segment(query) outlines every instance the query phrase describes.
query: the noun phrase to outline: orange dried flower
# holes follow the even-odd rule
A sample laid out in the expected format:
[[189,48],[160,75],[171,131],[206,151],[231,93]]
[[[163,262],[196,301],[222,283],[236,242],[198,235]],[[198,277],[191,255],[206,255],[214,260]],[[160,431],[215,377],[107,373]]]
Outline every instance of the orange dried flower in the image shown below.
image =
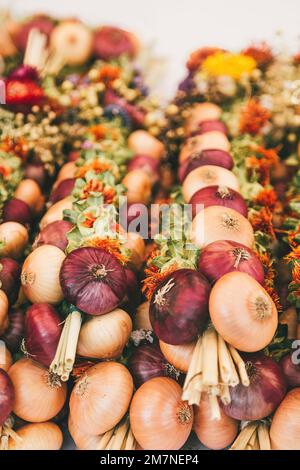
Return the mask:
[[22,137],[14,139],[14,140],[8,137],[7,137],[1,142],[0,147],[0,149],[7,153],[11,152],[20,157],[21,158],[25,158],[27,155],[29,148],[28,142],[27,142],[25,138]]
[[92,162],[80,167],[76,173],[76,177],[81,178],[85,176],[88,171],[93,170],[96,174],[100,174],[107,171],[111,170],[111,165],[107,162],[102,162],[98,160],[93,160]]
[[94,223],[96,219],[97,218],[90,213],[85,213],[85,221],[83,223],[84,226],[88,228],[92,228]]
[[125,265],[128,261],[128,257],[124,255],[121,251],[121,243],[119,239],[116,239],[104,237],[92,237],[94,238],[87,239],[85,243],[86,246],[92,246],[90,247],[100,248],[115,256],[118,261],[123,265]]
[[272,211],[275,207],[277,203],[277,195],[273,189],[263,189],[263,190],[259,192],[259,193],[254,200],[255,203],[259,205],[267,207]]
[[274,166],[279,162],[279,158],[277,153],[277,149],[266,149],[260,146],[258,146],[253,149],[256,153],[256,155],[246,158],[246,166],[251,170],[255,170],[258,175],[260,183],[264,186],[270,184],[270,169]]
[[113,202],[116,194],[115,189],[109,186],[105,186],[103,182],[95,179],[92,179],[85,185],[82,191],[81,198],[82,199],[87,199],[89,196],[91,192],[97,192],[102,193],[103,198],[105,203],[108,204],[114,203]]
[[242,111],[240,119],[239,127],[240,133],[248,133],[252,135],[257,135],[264,126],[270,118],[271,115],[269,111],[262,106],[256,99],[250,99],[245,107]]
[[120,73],[121,71],[119,67],[110,64],[106,64],[100,69],[99,74],[99,81],[101,81],[108,85],[110,85],[114,80],[119,78],[120,77]]
[[159,284],[170,274],[178,269],[178,268],[175,262],[173,265],[166,269],[162,272],[157,267],[153,266],[153,265],[144,270],[147,277],[142,281],[143,285],[142,287],[142,291],[146,296],[149,302],[151,298],[154,291]]
[[106,136],[107,128],[102,124],[98,124],[93,126],[92,125],[89,129],[89,132],[93,134],[93,135],[97,140],[101,140]]
[[275,287],[275,280],[276,274],[273,265],[273,261],[270,256],[267,252],[263,253],[257,253],[258,256],[264,267],[265,274],[264,283],[264,287],[265,289],[273,300],[276,306],[278,311],[281,311],[282,309],[279,296]]
[[2,174],[4,178],[6,178],[10,175],[11,171],[11,168],[3,166],[0,166],[0,174]]
[[260,231],[264,233],[269,235],[272,239],[275,239],[275,235],[272,222],[272,213],[268,207],[263,207],[258,211],[257,211],[250,215],[249,220],[250,218],[250,223],[252,224],[254,231]]
[[262,42],[260,43],[251,45],[244,50],[243,53],[245,55],[250,56],[255,59],[256,63],[260,66],[264,66],[272,62],[274,56],[270,47],[266,42]]

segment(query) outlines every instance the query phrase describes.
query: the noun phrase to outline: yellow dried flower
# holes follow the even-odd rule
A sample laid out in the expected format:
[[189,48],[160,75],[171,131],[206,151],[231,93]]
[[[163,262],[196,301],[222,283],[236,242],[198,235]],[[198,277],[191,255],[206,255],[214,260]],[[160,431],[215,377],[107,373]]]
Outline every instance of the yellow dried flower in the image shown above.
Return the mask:
[[229,76],[237,80],[244,74],[249,74],[255,69],[256,65],[256,61],[252,57],[239,54],[235,54],[227,52],[221,52],[221,51],[207,57],[202,64],[202,70],[206,72],[209,76]]

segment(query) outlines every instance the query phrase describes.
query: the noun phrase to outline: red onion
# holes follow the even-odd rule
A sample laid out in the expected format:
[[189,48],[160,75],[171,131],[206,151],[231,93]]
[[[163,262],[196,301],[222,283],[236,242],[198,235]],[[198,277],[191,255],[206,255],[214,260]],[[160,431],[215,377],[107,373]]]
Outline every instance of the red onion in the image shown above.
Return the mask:
[[33,67],[25,64],[23,64],[18,67],[12,71],[12,72],[9,76],[10,79],[21,81],[37,81],[39,80],[39,76],[36,68]]
[[51,194],[49,200],[53,203],[55,203],[66,197],[70,195],[74,187],[76,179],[74,178],[69,178],[61,181]]
[[179,373],[177,375],[175,368],[169,365],[162,354],[158,344],[145,344],[136,348],[130,358],[128,367],[133,377],[135,385],[137,388],[150,379],[155,377],[168,376],[175,379],[178,379]]
[[40,189],[45,189],[45,187],[48,183],[48,175],[42,163],[30,163],[28,164],[27,164],[24,170],[24,178],[34,179],[33,180],[42,188]]
[[227,131],[226,127],[224,123],[218,120],[210,120],[206,121],[202,121],[202,122],[198,124],[198,130],[194,133],[192,134],[201,134],[212,131],[218,131],[224,133],[226,136],[227,132]]
[[224,275],[230,272],[235,271],[245,272],[254,278],[258,282],[263,285],[264,281],[264,271],[262,263],[257,256],[251,249],[240,243],[232,241],[222,240],[208,244],[201,252],[198,261],[198,269],[210,282],[214,282]]
[[218,186],[214,185],[205,187],[195,192],[189,202],[192,206],[192,217],[194,218],[201,209],[202,211],[201,205],[205,208],[211,206],[221,206],[236,210],[238,212],[247,218],[248,209],[245,201],[241,195],[236,191],[226,186]]
[[10,351],[14,353],[18,351],[22,340],[24,335],[24,331],[25,317],[23,311],[19,309],[9,311],[9,323],[8,327],[0,338],[0,339],[4,341]]
[[17,299],[20,286],[20,281],[21,267],[17,261],[11,258],[5,257],[0,259],[0,276],[1,288],[6,294],[8,298],[11,305],[13,305]]
[[159,173],[160,161],[157,159],[153,158],[148,155],[144,155],[140,154],[139,155],[135,155],[129,162],[128,166],[127,167],[127,171],[129,172],[136,169],[142,169],[148,173],[154,183],[155,182],[159,179]]
[[210,286],[207,280],[198,272],[191,269],[179,269],[166,277],[156,288],[152,296],[150,304],[150,320],[155,333],[159,339],[169,344],[175,345],[188,343],[194,340],[204,329],[206,325],[208,317],[208,299],[210,291]]
[[62,220],[58,220],[60,221],[55,221],[49,224],[44,228],[41,231],[37,237],[34,243],[34,248],[46,244],[55,246],[59,248],[64,251],[68,244],[67,233],[73,228],[73,224],[70,222]]
[[116,27],[107,26],[103,26],[94,33],[94,52],[97,58],[107,60],[112,59],[118,57],[122,54],[134,55],[135,51],[135,45],[132,39],[130,34],[128,32]]
[[60,280],[62,289],[66,299],[87,314],[96,315],[100,315],[109,312],[120,305],[126,294],[126,276],[123,268],[113,255],[100,248],[85,247],[74,250],[67,256],[62,265],[60,273]]
[[293,362],[293,354],[297,355],[296,354],[296,352],[289,354],[288,354],[283,357],[280,362],[280,365],[284,375],[287,383],[290,388],[299,387],[300,387],[300,363],[297,364]]
[[0,427],[3,425],[12,411],[14,403],[15,397],[14,389],[13,384],[10,378],[6,372],[2,369],[0,369]]
[[126,311],[128,310],[132,311],[133,310],[140,304],[141,300],[141,293],[138,280],[136,275],[131,269],[127,268],[124,269],[124,270],[126,278],[126,295],[124,300],[123,300],[128,307],[127,307]]
[[3,208],[3,221],[6,222],[12,221],[20,223],[24,225],[27,225],[31,223],[32,217],[31,210],[27,203],[21,200],[16,198],[12,198],[6,202]]
[[201,152],[193,154],[182,163],[179,168],[178,173],[178,178],[180,183],[182,183],[188,174],[195,169],[201,166],[206,165],[213,165],[220,166],[229,170],[233,168],[234,163],[231,155],[227,152],[222,150],[216,149],[208,149]]
[[231,404],[224,406],[224,410],[227,415],[236,419],[245,421],[260,420],[270,415],[278,406],[286,394],[286,383],[285,378],[279,365],[272,359],[266,356],[262,352],[254,353],[242,354],[242,357],[245,362],[250,381],[250,385],[247,387],[241,384],[234,387],[230,387]]
[[52,305],[45,303],[38,303],[30,306],[27,310],[25,318],[25,344],[26,350],[32,359],[48,367],[49,367],[55,355],[62,329],[60,317]]

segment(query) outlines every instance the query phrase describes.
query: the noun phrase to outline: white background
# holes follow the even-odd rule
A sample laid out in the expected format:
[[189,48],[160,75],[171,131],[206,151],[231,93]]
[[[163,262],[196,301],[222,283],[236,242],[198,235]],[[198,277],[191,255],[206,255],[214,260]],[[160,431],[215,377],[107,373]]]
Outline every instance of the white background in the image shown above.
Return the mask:
[[[299,35],[300,31],[300,0],[140,0],[0,0],[0,7],[9,6],[12,11],[20,16],[34,12],[48,12],[58,16],[75,16],[93,25],[106,23],[122,26],[136,32],[144,43],[154,45],[156,54],[167,59],[163,83],[159,84],[165,96],[171,96],[177,83],[184,75],[184,64],[190,51],[204,45],[218,45],[238,50],[246,45],[251,41],[260,40],[268,40],[277,47],[283,43],[293,50],[300,49]],[[275,34],[279,31],[283,32],[280,38]]]

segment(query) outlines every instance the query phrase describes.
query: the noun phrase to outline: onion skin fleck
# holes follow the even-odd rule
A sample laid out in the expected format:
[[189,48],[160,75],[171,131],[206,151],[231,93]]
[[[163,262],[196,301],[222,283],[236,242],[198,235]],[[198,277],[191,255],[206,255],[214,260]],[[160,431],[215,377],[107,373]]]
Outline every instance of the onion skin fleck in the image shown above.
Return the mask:
[[13,305],[17,299],[20,286],[20,279],[21,267],[19,263],[11,258],[5,257],[0,259],[0,276],[1,288],[6,294],[8,298],[11,305]]
[[254,278],[258,282],[263,286],[264,280],[264,271],[262,263],[257,256],[251,249],[240,243],[231,241],[223,240],[225,241],[216,241],[206,246],[201,252],[198,261],[198,269],[210,282],[214,282],[229,272],[244,272]]
[[242,215],[247,218],[248,212],[247,205],[245,201],[242,196],[238,192],[233,189],[226,187],[218,186],[208,186],[197,191],[196,191],[188,203],[192,205],[192,217],[194,218],[199,211],[207,207],[214,206],[218,206],[227,207],[234,210],[238,212]]
[[60,318],[53,306],[45,303],[38,303],[30,306],[27,310],[25,320],[25,346],[28,353],[33,359],[47,367],[49,367],[55,355],[62,329]]
[[2,369],[0,369],[0,426],[3,425],[13,409],[15,397],[14,388],[13,384],[10,378],[6,372]]
[[142,385],[136,392],[133,398],[130,409],[130,417],[131,429],[137,441],[142,448],[146,450],[176,450],[181,448],[185,443],[188,438],[192,428],[193,420],[193,409],[186,403],[181,400],[182,390],[179,384],[170,378],[164,377],[157,377],[149,380]]
[[210,286],[208,282],[199,272],[189,269],[180,269],[170,274],[158,285],[153,294],[150,303],[150,320],[154,331],[159,339],[169,344],[183,344],[193,341],[205,328],[208,318],[208,299],[210,290]]
[[123,267],[120,264],[115,257],[104,250],[98,248],[84,247],[72,251],[66,258],[62,265],[60,273],[60,279],[61,285],[65,298],[85,313],[92,315],[99,315],[107,313],[117,307],[125,297],[126,291],[126,279]]
[[[280,363],[281,368],[288,384],[289,388],[300,387],[300,364],[298,361],[298,364],[294,363],[293,362],[293,355],[294,353],[296,357],[297,355],[296,351],[293,353],[293,352],[284,356],[281,360]],[[299,357],[298,360],[299,361]]]
[[244,421],[260,420],[270,415],[278,406],[283,399],[286,393],[286,380],[279,365],[272,359],[266,356],[262,353],[256,353],[252,354],[242,354],[242,358],[246,364],[248,375],[250,380],[250,384],[247,388],[240,383],[235,387],[230,387],[231,403],[223,407],[226,414],[232,418]]
[[214,165],[222,167],[230,171],[233,168],[234,164],[232,156],[227,152],[222,150],[216,149],[208,149],[201,152],[193,154],[184,161],[180,166],[178,172],[178,178],[181,185],[184,180],[190,172],[197,168],[201,166],[208,165]]
[[40,231],[34,243],[34,248],[47,244],[55,246],[63,251],[65,250],[68,244],[67,234],[73,227],[73,223],[63,220],[58,220],[49,224],[44,228]]
[[271,446],[272,450],[300,450],[300,388],[295,388],[288,393],[277,409],[273,417],[270,430]]

